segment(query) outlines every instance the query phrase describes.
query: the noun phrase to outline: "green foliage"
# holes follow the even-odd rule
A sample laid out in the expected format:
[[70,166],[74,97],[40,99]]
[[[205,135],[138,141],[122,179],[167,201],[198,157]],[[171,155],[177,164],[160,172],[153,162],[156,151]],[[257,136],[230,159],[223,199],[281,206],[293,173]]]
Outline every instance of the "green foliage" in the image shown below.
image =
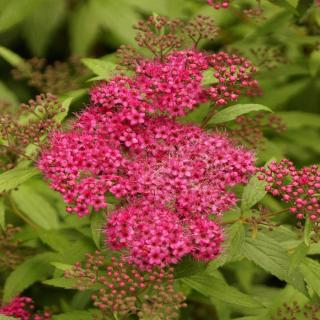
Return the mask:
[[210,121],[209,124],[217,124],[227,122],[235,119],[239,116],[250,112],[257,111],[265,111],[272,112],[271,109],[265,106],[257,104],[237,104],[239,105],[235,105],[228,107],[221,111],[215,114]]

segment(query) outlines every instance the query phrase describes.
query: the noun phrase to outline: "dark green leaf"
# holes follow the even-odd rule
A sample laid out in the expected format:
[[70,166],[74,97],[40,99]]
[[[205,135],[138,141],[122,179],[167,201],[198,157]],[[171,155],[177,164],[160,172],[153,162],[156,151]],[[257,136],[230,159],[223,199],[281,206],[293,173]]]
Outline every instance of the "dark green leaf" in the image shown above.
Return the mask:
[[92,237],[98,249],[99,248],[101,247],[101,237],[103,226],[105,221],[105,217],[103,212],[93,212],[91,215],[91,225]]
[[4,199],[2,196],[0,199],[0,227],[3,229],[5,229],[5,210]]
[[197,261],[190,256],[188,256],[183,258],[181,262],[176,265],[174,271],[175,277],[176,279],[191,276],[204,271],[206,267],[204,263],[200,261]]

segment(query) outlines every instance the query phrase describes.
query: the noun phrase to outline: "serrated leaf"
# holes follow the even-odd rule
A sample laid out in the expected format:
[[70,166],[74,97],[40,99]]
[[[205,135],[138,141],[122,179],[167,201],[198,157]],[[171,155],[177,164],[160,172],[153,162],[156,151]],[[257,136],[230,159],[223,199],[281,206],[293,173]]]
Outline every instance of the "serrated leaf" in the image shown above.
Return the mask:
[[103,226],[105,221],[105,217],[103,212],[93,212],[91,215],[91,225],[92,237],[98,249],[99,248],[101,247],[101,238]]
[[291,273],[290,277],[288,277],[289,268],[290,264],[290,258],[285,249],[280,246],[279,243],[270,237],[260,232],[255,239],[247,238],[245,243],[243,247],[243,253],[246,258],[281,280],[286,281],[305,294],[307,294],[304,282],[302,277],[299,271],[295,271]]
[[249,308],[255,308],[255,309],[264,307],[260,303],[248,295],[243,293],[237,289],[229,285],[222,280],[216,277],[209,275],[205,274],[201,274],[186,278],[183,278],[182,281],[189,286],[204,295],[208,297],[212,297],[223,302],[242,307]]
[[116,65],[116,64],[112,62],[99,59],[87,58],[83,59],[82,58],[82,62],[95,74],[105,79],[107,79],[111,76],[115,69]]
[[242,195],[241,208],[242,211],[245,211],[249,209],[259,202],[266,194],[267,193],[265,189],[265,188],[267,184],[265,181],[260,181],[256,176],[252,176],[250,179],[248,184],[244,187]]
[[76,283],[77,283],[76,279],[68,279],[64,277],[59,277],[61,278],[56,278],[43,281],[41,282],[44,284],[55,287],[69,289],[73,289],[76,287]]
[[24,62],[23,58],[22,58],[18,55],[12,51],[2,46],[0,46],[0,56],[10,64],[13,66],[17,66],[22,64]]
[[51,274],[54,269],[49,263],[54,256],[52,253],[44,253],[35,256],[26,260],[13,271],[11,273],[6,280],[4,287],[3,294],[3,300],[8,303],[12,298],[16,296],[21,292],[32,285],[36,282],[41,281],[45,279]]
[[55,116],[54,119],[56,121],[59,123],[61,123],[65,118],[68,114],[69,109],[72,101],[73,99],[73,97],[69,97],[62,100],[62,111]]
[[60,270],[64,271],[72,268],[74,266],[70,264],[66,264],[58,262],[51,262],[51,266],[52,265],[59,270]]
[[197,261],[190,256],[187,256],[183,258],[181,262],[180,262],[175,266],[174,271],[175,279],[187,277],[197,274],[197,273],[205,271],[206,266],[205,263],[201,262],[202,261]]
[[37,232],[41,241],[45,244],[47,245],[54,250],[58,252],[63,252],[67,246],[68,247],[70,245],[70,241],[58,230],[39,230]]
[[53,207],[44,196],[34,190],[31,186],[27,185],[21,185],[18,190],[11,193],[12,198],[20,210],[31,220],[37,225],[47,230],[54,229],[58,227],[58,215],[56,211]]
[[306,258],[300,267],[303,275],[309,287],[310,287],[315,291],[319,298],[320,296],[320,266],[319,262],[309,258]]
[[293,254],[291,255],[290,259],[290,263],[288,273],[289,276],[299,267],[301,263],[304,259],[305,258],[309,248],[308,247],[305,243],[306,242],[302,242],[295,250]]
[[41,5],[36,8],[28,18],[25,22],[23,26],[23,31],[27,41],[28,45],[35,56],[43,56],[46,50],[55,31],[58,27],[62,21],[64,17],[67,10],[66,6],[66,2],[63,0],[42,0]]
[[0,226],[4,231],[5,227],[5,210],[4,199],[2,196],[0,199]]
[[225,237],[226,239],[224,243],[225,248],[223,253],[218,257],[210,262],[207,269],[209,273],[215,270],[223,265],[228,262],[236,260],[242,257],[242,249],[245,239],[245,230],[244,225],[240,222],[236,222],[229,227],[225,229],[225,233],[226,233]]
[[41,4],[42,0],[10,0],[1,8],[0,17],[0,33],[14,26],[22,21],[35,10],[37,6]]
[[0,192],[4,192],[9,191],[17,187],[28,180],[32,177],[40,173],[38,169],[34,168],[15,168],[5,172],[0,175]]
[[239,105],[230,106],[219,112],[215,114],[209,122],[209,124],[217,124],[227,122],[235,119],[240,115],[255,111],[264,111],[271,112],[273,111],[269,108],[263,105],[257,104],[237,104]]

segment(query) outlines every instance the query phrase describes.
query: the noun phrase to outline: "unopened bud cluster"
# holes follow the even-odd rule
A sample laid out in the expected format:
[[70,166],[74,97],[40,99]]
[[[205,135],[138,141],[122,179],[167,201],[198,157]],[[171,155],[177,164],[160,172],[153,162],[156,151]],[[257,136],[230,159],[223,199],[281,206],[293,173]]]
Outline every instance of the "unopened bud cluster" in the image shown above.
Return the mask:
[[37,58],[33,58],[24,62],[19,66],[12,70],[13,76],[18,80],[27,80],[28,85],[35,88],[40,92],[50,92],[54,94],[59,94],[81,88],[82,78],[88,75],[85,67],[77,57],[71,57],[68,61],[64,62],[56,61],[52,65],[48,65],[45,59]]
[[289,211],[296,216],[296,218],[300,220],[305,218],[309,218],[313,221],[319,221],[320,211],[320,200],[319,196],[320,192],[320,171],[318,165],[313,165],[309,167],[304,167],[300,170],[295,167],[291,161],[284,159],[278,163],[273,161],[265,168],[263,167],[259,169],[260,171],[258,178],[267,182],[266,191],[272,195],[281,198],[282,201],[289,204]]
[[128,264],[123,258],[112,257],[108,263],[105,257],[98,251],[94,253],[87,254],[84,262],[75,264],[72,268],[65,271],[65,278],[76,280],[76,288],[81,290],[90,289],[94,290],[92,297],[94,306],[98,307],[104,315],[110,315],[110,313],[116,312],[122,315],[131,314],[135,314],[143,319],[154,316],[152,319],[173,319],[177,317],[179,309],[184,306],[185,296],[174,289],[174,277],[172,268],[162,269],[154,268],[148,272],[143,272],[132,264]]
[[27,150],[28,146],[33,145],[37,148],[43,143],[43,139],[49,131],[60,127],[59,123],[54,119],[58,114],[64,111],[62,106],[54,95],[50,94],[43,94],[36,96],[35,100],[29,100],[27,104],[21,104],[18,110],[11,110],[8,108],[0,114],[0,137],[1,141],[0,148],[2,157],[1,158],[1,168],[5,170],[14,167],[20,157],[31,159],[34,154],[27,154]]

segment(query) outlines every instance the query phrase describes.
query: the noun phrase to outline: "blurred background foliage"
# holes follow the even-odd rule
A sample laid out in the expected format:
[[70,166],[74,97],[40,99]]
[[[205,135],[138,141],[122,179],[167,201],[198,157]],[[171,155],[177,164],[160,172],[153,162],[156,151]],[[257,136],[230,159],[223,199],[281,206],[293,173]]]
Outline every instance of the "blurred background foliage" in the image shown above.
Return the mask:
[[[262,15],[250,15],[243,11],[258,7],[256,1],[236,0],[228,10],[215,10],[203,0],[0,0],[0,108],[9,105],[14,110],[22,103],[42,92],[50,92],[62,98],[73,97],[69,115],[84,108],[88,100],[87,89],[93,84],[92,77],[98,75],[102,62],[115,61],[115,51],[122,44],[136,45],[134,40],[135,32],[132,25],[154,13],[187,20],[199,14],[211,16],[220,28],[220,32],[215,40],[202,43],[203,48],[217,51],[221,50],[236,51],[250,58],[259,68],[258,78],[264,92],[263,96],[255,98],[240,98],[239,103],[256,102],[272,108],[283,120],[287,130],[279,134],[269,131],[265,132],[267,140],[257,151],[258,162],[264,163],[270,159],[287,157],[295,161],[298,166],[319,163],[320,149],[319,133],[320,128],[320,8],[311,0],[261,0]],[[99,237],[97,230],[91,227],[103,222],[87,217],[80,220],[73,216],[66,216],[61,198],[40,179],[34,178],[24,187],[14,192],[15,199],[36,222],[40,223],[30,202],[39,210],[38,217],[45,216],[45,232],[39,229],[35,232],[30,226],[23,226],[19,237],[31,251],[36,248],[57,250],[53,260],[74,264],[85,252],[94,250],[94,244],[90,237]],[[264,272],[261,267],[246,260],[229,262],[219,273],[213,263],[211,275],[230,284],[255,297],[270,307],[270,314],[287,301],[297,300],[303,305],[307,300],[289,286],[279,292],[285,283]],[[249,315],[243,319],[251,320],[258,319],[242,305],[234,307],[222,301],[230,292],[221,292],[222,300],[217,295],[207,299],[194,291],[189,297],[189,306],[183,313],[180,319],[232,319],[238,316]],[[46,290],[45,296],[40,293],[46,288],[44,284],[31,286],[39,278],[28,280],[19,287],[12,274],[10,295],[30,286],[27,293],[36,297],[39,304],[56,304],[59,295],[60,313],[85,308],[90,298],[83,293],[58,288]],[[287,250],[298,241],[296,233],[280,228],[271,234],[266,228],[263,233],[273,238],[275,248],[279,242]],[[34,261],[47,263],[41,281],[53,272],[53,267],[46,262],[49,252],[35,257]],[[205,107],[191,113],[187,119],[196,122],[202,119],[206,111]],[[280,204],[271,198],[265,197],[262,203],[276,211],[282,208]],[[55,229],[55,222],[49,216],[63,218],[60,231]],[[49,200],[56,205],[47,211],[46,204]],[[320,255],[320,249],[317,245],[311,254]],[[80,319],[77,313],[74,318],[70,315],[63,319]],[[34,265],[30,262],[27,271],[31,271]],[[9,222],[16,223],[15,218],[8,218]],[[95,57],[100,60],[88,60]],[[229,238],[235,241],[239,238]]]

